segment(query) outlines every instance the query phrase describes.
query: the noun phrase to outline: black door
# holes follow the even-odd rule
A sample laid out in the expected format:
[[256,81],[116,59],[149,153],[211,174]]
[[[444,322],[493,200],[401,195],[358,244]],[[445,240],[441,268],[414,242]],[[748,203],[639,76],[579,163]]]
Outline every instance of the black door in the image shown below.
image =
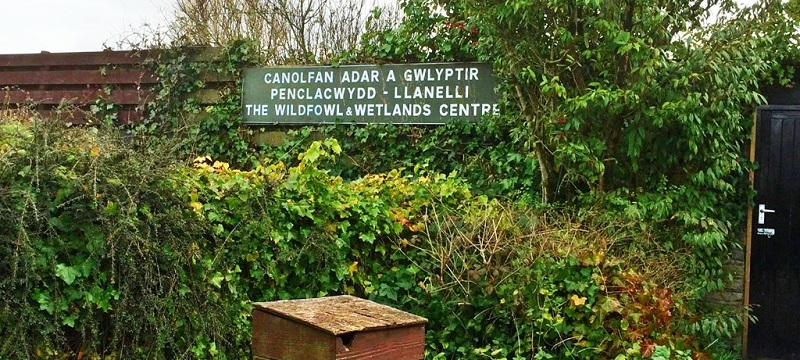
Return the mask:
[[754,314],[759,320],[748,328],[748,354],[751,359],[800,359],[800,196],[800,107],[778,106],[766,106],[758,109],[756,132],[756,160],[759,165],[754,177],[757,194],[753,210],[750,267],[750,302],[754,307]]

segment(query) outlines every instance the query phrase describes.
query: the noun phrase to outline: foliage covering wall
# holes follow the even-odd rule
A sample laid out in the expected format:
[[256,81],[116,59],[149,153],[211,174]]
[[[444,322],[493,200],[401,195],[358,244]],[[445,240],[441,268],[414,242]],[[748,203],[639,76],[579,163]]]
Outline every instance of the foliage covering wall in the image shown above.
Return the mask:
[[[300,154],[294,167],[279,161],[257,163],[251,170],[241,170],[203,156],[190,163],[172,160],[173,152],[154,146],[144,153],[113,129],[70,129],[52,121],[6,118],[0,124],[0,210],[0,291],[0,357],[16,359],[60,357],[64,355],[130,358],[249,358],[250,302],[352,293],[428,317],[426,358],[634,358],[705,353],[708,337],[732,331],[736,324],[695,317],[683,303],[692,299],[679,291],[683,270],[673,260],[689,255],[666,250],[633,219],[610,218],[594,211],[539,210],[507,204],[472,194],[463,179],[418,169],[400,169],[347,181],[327,170],[342,153],[337,140],[316,141]],[[694,330],[710,320],[714,327],[710,333]]]
[[[666,248],[693,252],[689,289],[698,298],[724,287],[729,276],[721,266],[731,249],[737,247],[750,193],[746,173],[754,167],[743,154],[748,141],[752,108],[765,100],[758,92],[760,82],[785,82],[792,74],[785,62],[798,56],[797,46],[788,40],[796,30],[796,3],[769,2],[738,13],[730,2],[721,3],[730,21],[704,27],[710,13],[691,1],[669,1],[657,12],[649,1],[615,2],[616,9],[605,11],[601,2],[557,2],[550,5],[537,2],[474,2],[417,0],[404,3],[405,20],[395,27],[378,28],[364,34],[362,47],[333,59],[334,63],[369,61],[415,62],[420,61],[489,61],[495,65],[504,114],[475,124],[452,124],[438,129],[392,126],[296,128],[284,146],[275,148],[251,146],[246,139],[262,129],[240,127],[238,86],[224,93],[227,102],[210,108],[192,110],[207,115],[197,126],[165,126],[193,108],[170,114],[170,108],[154,108],[152,126],[145,134],[162,134],[172,129],[190,129],[187,153],[208,154],[246,168],[262,155],[289,162],[314,139],[336,136],[347,153],[330,170],[349,179],[412,164],[427,164],[430,170],[448,173],[455,171],[469,182],[474,193],[525,201],[533,206],[556,203],[601,208],[611,213],[625,213],[646,223]],[[259,64],[258,50],[235,42],[214,70],[236,73],[242,64]],[[180,56],[157,62],[158,70],[169,76],[195,70],[194,64],[174,60]],[[164,86],[163,99],[191,105],[190,87]]]
[[262,52],[247,41],[232,42],[215,62],[191,62],[190,48],[176,47],[149,64],[163,81],[142,123],[121,129],[102,128],[67,129],[54,122],[5,113],[0,121],[0,357],[20,359],[87,355],[116,358],[249,358],[249,302],[347,293],[365,297],[429,317],[426,358],[604,359],[737,357],[722,345],[741,327],[741,309],[712,309],[700,301],[706,293],[723,288],[728,277],[722,265],[737,237],[749,195],[745,174],[752,166],[740,155],[750,127],[748,112],[759,101],[758,82],[790,78],[781,61],[798,54],[785,35],[796,31],[797,3],[776,3],[726,24],[702,28],[703,13],[684,0],[666,2],[679,11],[654,11],[649,1],[618,2],[619,11],[604,12],[602,2],[446,1],[405,1],[405,20],[395,27],[373,28],[363,36],[363,46],[333,58],[336,63],[363,61],[493,61],[499,75],[504,115],[480,122],[432,128],[393,126],[293,128],[283,146],[255,146],[249,139],[266,130],[241,126],[239,83],[221,90],[222,103],[200,107],[193,98],[205,71],[237,76],[242,66],[263,63]]

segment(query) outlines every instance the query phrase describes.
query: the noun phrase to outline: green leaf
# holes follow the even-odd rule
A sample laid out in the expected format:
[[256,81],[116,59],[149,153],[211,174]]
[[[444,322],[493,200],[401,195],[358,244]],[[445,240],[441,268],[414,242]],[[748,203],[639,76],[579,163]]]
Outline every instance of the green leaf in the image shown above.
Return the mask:
[[623,45],[627,44],[630,39],[631,34],[630,33],[625,31],[620,31],[617,35],[614,40],[615,43],[619,45]]
[[209,280],[209,282],[213,285],[218,288],[221,288],[221,283],[224,279],[224,277],[220,272],[216,272]]
[[71,285],[75,280],[76,278],[81,276],[81,272],[77,269],[73,267],[62,264],[57,264],[55,271],[56,276],[62,279],[67,285]]
[[76,319],[77,319],[78,315],[79,314],[73,314],[63,318],[62,323],[64,325],[74,328]]
[[34,293],[34,298],[40,305],[39,309],[47,311],[51,316],[54,312],[54,305],[49,295],[38,290]]
[[370,244],[374,243],[374,242],[376,238],[375,234],[370,232],[367,232],[360,234],[359,238],[364,241]]

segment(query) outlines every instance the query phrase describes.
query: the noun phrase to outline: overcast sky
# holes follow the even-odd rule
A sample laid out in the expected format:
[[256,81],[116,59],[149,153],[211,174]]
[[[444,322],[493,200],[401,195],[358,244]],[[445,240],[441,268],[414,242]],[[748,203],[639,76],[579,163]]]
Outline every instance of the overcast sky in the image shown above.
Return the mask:
[[104,44],[114,47],[119,40],[130,34],[144,31],[141,25],[146,23],[156,27],[165,25],[173,12],[173,0],[0,0],[0,53],[37,53],[42,51],[59,52],[98,51],[103,49]]
[[[115,49],[120,40],[137,33],[150,31],[142,27],[144,23],[156,28],[165,26],[172,16],[174,0],[0,0],[0,54],[23,53],[37,53],[42,51],[59,52],[97,51],[103,50],[105,44]],[[740,0],[740,3],[752,3],[756,0]]]

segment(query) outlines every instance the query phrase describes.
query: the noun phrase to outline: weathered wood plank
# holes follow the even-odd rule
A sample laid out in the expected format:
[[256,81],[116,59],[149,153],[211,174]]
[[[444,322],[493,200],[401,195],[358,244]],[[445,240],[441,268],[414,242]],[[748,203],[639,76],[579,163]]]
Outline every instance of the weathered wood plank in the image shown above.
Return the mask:
[[370,301],[351,296],[334,296],[322,298],[255,303],[254,307],[279,316],[283,316],[334,335],[387,328],[414,325],[426,324],[428,319]]
[[222,100],[219,90],[213,89],[201,89],[189,95],[194,98],[197,103],[203,105],[210,105],[220,103]]
[[[89,84],[132,85],[155,85],[159,83],[158,77],[154,74],[143,69],[130,69],[96,70],[60,70],[50,71],[46,70],[28,71],[4,71],[0,70],[0,86],[47,85],[85,85]],[[209,84],[226,84],[235,81],[234,77],[230,75],[210,74],[202,74],[203,81]]]
[[136,69],[110,70],[103,71],[99,70],[69,70],[49,71],[45,70],[39,71],[0,71],[0,86],[46,85],[75,85],[114,84],[149,85],[158,83],[156,76],[151,73]]
[[[121,106],[123,110],[119,112],[119,123],[127,123],[141,121],[142,113],[131,109],[140,108],[153,99],[153,93],[161,80],[142,66],[147,59],[157,59],[164,50],[145,50],[140,51],[110,51],[92,52],[13,54],[0,55],[0,109],[13,109],[33,105],[46,116],[54,115],[46,112],[62,103],[72,104],[84,111],[98,99]],[[189,95],[200,105],[212,105],[221,102],[219,89],[231,86],[236,80],[231,76],[209,72],[201,75],[208,86]],[[195,61],[207,62],[216,61],[221,49],[200,47],[187,47],[181,52]],[[89,119],[85,113],[75,112],[68,121],[82,123]],[[107,84],[111,89],[108,95],[104,89]]]
[[321,331],[290,320],[261,311],[255,310],[253,314],[252,353],[255,358],[278,359],[283,360],[334,359],[336,346],[334,337]]
[[112,90],[110,95],[105,93],[102,89],[89,89],[85,90],[32,90],[28,91],[18,90],[14,90],[0,91],[0,104],[32,104],[55,105],[63,103],[78,105],[86,105],[94,103],[98,99],[103,99],[107,102],[120,105],[135,105],[144,103],[153,96],[150,91],[144,90]]
[[[101,119],[95,119],[93,114],[89,111],[73,108],[74,109],[54,110],[35,110],[42,118],[49,119],[55,119],[78,125],[82,125],[90,123],[90,121],[96,121]],[[119,125],[127,125],[139,122],[143,116],[142,110],[124,109],[114,112],[116,115],[116,119],[115,123]]]
[[340,360],[399,360],[422,359],[424,356],[424,326],[409,326],[382,330],[370,331],[353,334],[353,338],[349,346],[345,346],[340,336],[337,342],[337,355],[335,359]]
[[116,65],[133,65],[142,63],[145,59],[156,57],[159,51],[149,50],[143,50],[141,51],[112,51],[90,52],[54,53],[12,54],[0,55],[0,67],[22,67],[45,66],[93,66]]

